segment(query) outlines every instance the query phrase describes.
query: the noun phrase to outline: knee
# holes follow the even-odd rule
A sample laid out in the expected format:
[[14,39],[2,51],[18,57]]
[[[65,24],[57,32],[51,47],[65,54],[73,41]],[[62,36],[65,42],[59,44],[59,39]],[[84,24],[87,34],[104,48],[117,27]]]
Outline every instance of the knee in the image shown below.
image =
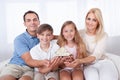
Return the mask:
[[16,78],[10,75],[4,75],[6,76],[2,76],[1,75],[0,80],[16,80]]
[[22,76],[22,77],[18,79],[20,80],[31,80],[33,79],[29,76]]
[[60,74],[60,80],[71,80],[71,77],[69,73],[65,71],[61,71]]

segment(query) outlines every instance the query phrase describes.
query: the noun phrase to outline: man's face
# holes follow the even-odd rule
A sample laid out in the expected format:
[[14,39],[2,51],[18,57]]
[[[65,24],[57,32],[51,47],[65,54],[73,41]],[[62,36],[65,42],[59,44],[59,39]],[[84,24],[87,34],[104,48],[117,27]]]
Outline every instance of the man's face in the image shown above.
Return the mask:
[[33,13],[30,13],[25,16],[25,20],[24,25],[27,27],[27,31],[30,32],[36,32],[36,29],[37,31],[39,24],[40,26],[40,23],[37,16]]

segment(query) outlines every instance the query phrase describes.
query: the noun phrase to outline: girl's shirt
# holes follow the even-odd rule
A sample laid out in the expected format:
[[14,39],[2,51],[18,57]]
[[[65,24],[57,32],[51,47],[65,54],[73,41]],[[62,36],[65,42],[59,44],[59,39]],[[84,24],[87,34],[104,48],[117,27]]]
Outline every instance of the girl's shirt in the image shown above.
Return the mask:
[[[74,59],[76,58],[77,51],[76,50],[76,46],[72,47],[70,47],[66,45],[66,46],[63,47],[69,52],[69,53],[73,55]],[[70,70],[74,68],[66,67],[65,68],[65,69],[69,69]]]
[[76,50],[76,46],[72,47],[65,46],[65,48],[68,52],[74,56],[74,60],[76,58],[76,54],[77,54]]

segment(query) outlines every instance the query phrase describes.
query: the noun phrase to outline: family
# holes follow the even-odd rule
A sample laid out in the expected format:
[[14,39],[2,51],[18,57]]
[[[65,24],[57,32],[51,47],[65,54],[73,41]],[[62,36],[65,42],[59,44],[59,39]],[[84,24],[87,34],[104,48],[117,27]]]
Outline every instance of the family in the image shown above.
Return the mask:
[[[86,15],[85,20],[85,29],[81,30],[78,30],[74,22],[72,21],[65,21],[61,27],[61,31],[59,36],[55,35],[53,35],[53,29],[51,25],[44,23],[46,24],[40,24],[40,20],[38,15],[36,12],[32,11],[28,11],[24,14],[23,18],[25,27],[26,27],[26,31],[15,38],[14,43],[14,51],[13,56],[10,61],[5,67],[2,71],[0,75],[0,80],[118,80],[118,72],[115,66],[111,60],[107,58],[105,50],[105,46],[106,40],[108,36],[104,31],[104,27],[102,15],[101,10],[98,8],[91,8]],[[61,54],[56,54],[58,52]]]

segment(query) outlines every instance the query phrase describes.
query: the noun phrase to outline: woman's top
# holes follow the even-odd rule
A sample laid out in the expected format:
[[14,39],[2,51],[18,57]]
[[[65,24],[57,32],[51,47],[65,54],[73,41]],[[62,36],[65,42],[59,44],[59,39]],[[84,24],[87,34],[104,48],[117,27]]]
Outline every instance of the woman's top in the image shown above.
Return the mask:
[[105,57],[105,49],[106,43],[105,45],[106,41],[107,37],[108,37],[106,33],[105,32],[103,36],[101,40],[100,38],[100,40],[96,42],[95,39],[96,41],[95,36],[91,36],[85,33],[87,32],[85,30],[81,30],[79,31],[81,38],[82,36],[83,41],[85,42],[88,55],[90,55],[96,57],[96,60],[104,59]]

